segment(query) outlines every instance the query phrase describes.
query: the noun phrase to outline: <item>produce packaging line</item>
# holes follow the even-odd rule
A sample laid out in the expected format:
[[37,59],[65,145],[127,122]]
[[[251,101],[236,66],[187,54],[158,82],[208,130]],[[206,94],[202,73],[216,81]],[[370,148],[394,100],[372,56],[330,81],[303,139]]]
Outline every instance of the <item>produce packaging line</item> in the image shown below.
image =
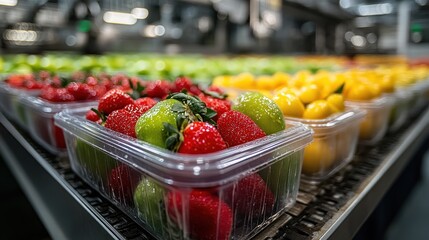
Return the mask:
[[[413,160],[414,155],[423,147],[429,131],[429,109],[427,109],[394,134],[387,134],[380,143],[373,147],[361,147],[351,163],[342,170],[317,186],[302,182],[296,204],[257,235],[254,239],[351,239],[378,204],[383,196],[408,163]],[[90,187],[72,171],[64,158],[54,157],[36,143],[25,133],[14,125],[0,113],[0,152],[42,220],[52,238],[89,239],[152,239],[151,235],[143,229],[125,214]]]

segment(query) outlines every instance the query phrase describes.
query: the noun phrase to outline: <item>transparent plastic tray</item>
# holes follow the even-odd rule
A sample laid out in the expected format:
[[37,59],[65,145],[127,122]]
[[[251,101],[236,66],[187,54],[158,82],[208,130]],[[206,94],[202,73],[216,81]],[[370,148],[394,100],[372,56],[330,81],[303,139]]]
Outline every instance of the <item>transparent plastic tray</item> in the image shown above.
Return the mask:
[[412,100],[412,95],[410,92],[403,89],[398,89],[395,93],[385,94],[392,99],[392,106],[389,117],[389,126],[388,130],[391,132],[394,132],[401,128],[406,122],[410,115],[410,103]]
[[62,103],[55,103],[33,96],[28,96],[20,95],[19,101],[22,106],[24,115],[26,120],[27,128],[31,136],[41,145],[50,152],[54,154],[66,154],[66,146],[62,130],[54,125],[54,115],[66,109],[71,109],[89,106],[97,106],[97,101]]
[[367,145],[373,145],[383,138],[386,132],[387,132],[390,114],[394,101],[391,97],[387,96],[383,96],[376,99],[369,101],[345,101],[346,107],[353,108],[361,109],[366,111],[366,114],[359,127],[359,143]]
[[[93,187],[134,219],[158,239],[195,239],[213,237],[210,239],[248,239],[294,204],[299,186],[303,149],[312,139],[312,130],[299,123],[287,123],[287,130],[238,146],[214,153],[198,155],[178,154],[117,133],[84,119],[87,108],[63,111],[55,116],[56,124],[64,130],[69,155],[72,169]],[[127,172],[121,177],[116,176],[118,171]],[[118,184],[121,191],[115,190]],[[204,236],[199,235],[202,231]]]
[[355,152],[357,144],[359,131],[359,125],[365,115],[365,111],[357,109],[349,109],[344,112],[337,114],[325,119],[315,120],[285,117],[287,120],[302,123],[312,128],[314,132],[314,139],[312,143],[304,149],[304,155],[303,166],[302,168],[303,180],[316,183],[324,180],[333,174],[334,174],[351,161]]
[[27,130],[27,120],[23,111],[23,107],[19,101],[19,97],[23,95],[35,96],[39,95],[41,90],[29,90],[14,88],[10,87],[7,83],[0,81],[0,110],[8,117],[20,125],[22,128]]
[[409,86],[409,87],[405,88],[405,90],[409,92],[412,96],[411,100],[409,104],[410,112],[410,116],[414,117],[415,116],[416,116],[426,107],[428,103],[428,99],[426,95],[426,94],[429,90],[429,82],[427,81],[421,81],[416,83]]

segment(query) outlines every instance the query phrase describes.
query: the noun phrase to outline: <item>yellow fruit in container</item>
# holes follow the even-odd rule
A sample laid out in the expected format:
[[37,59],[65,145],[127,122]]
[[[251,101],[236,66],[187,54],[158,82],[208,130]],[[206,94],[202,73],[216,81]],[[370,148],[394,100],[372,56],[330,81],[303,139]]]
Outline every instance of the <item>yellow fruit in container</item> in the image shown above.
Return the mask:
[[298,95],[301,101],[305,104],[307,104],[317,100],[318,98],[319,100],[319,90],[317,86],[318,85],[312,84],[304,86],[299,90]]
[[310,72],[306,70],[302,70],[302,71],[297,72],[293,78],[291,84],[295,87],[300,88],[306,84],[309,80],[312,77]]
[[231,82],[232,78],[231,76],[224,75],[226,76],[218,76],[213,79],[213,81],[212,85],[220,87],[227,87],[231,86]]
[[335,159],[335,151],[331,145],[324,139],[315,138],[311,144],[304,149],[304,153],[302,171],[305,174],[309,174],[322,173],[330,170]]
[[326,100],[317,100],[313,102],[309,104],[308,104],[304,112],[303,117],[303,118],[308,119],[321,119],[329,117],[332,113],[328,103]]
[[259,89],[266,90],[270,90],[275,89],[277,85],[273,78],[269,76],[260,76],[256,78],[256,88]]
[[285,87],[283,87],[275,90],[275,94],[283,93],[287,93],[297,96],[298,92],[298,90],[293,88]]
[[336,113],[344,111],[345,107],[344,103],[344,99],[342,95],[340,94],[331,94],[326,100],[328,103],[329,107],[330,107],[332,112]]
[[303,115],[305,108],[303,104],[299,99],[298,97],[292,94],[283,92],[280,92],[273,96],[273,101],[278,105],[281,110],[283,114],[283,115],[292,117],[301,118]]
[[270,91],[264,90],[259,90],[259,92],[263,94],[265,96],[271,99],[273,98],[273,96]]
[[234,87],[242,89],[251,89],[255,87],[255,79],[253,75],[249,73],[241,73],[233,78],[232,83],[232,87]]
[[391,93],[395,91],[395,87],[393,79],[390,76],[386,75],[382,75],[384,76],[380,76],[379,84],[381,92],[386,93]]
[[369,100],[373,98],[374,97],[373,92],[369,86],[370,85],[364,84],[356,84],[351,87],[346,89],[347,90],[343,92],[343,96],[348,100]]
[[281,72],[276,72],[272,77],[274,80],[276,84],[276,87],[283,86],[288,86],[291,80],[291,76],[289,74]]

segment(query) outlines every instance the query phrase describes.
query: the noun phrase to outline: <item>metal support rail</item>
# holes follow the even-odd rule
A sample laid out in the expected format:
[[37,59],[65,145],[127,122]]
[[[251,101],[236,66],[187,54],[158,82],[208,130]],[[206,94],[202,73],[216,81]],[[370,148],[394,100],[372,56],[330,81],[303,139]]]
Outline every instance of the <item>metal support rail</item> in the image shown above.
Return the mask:
[[[352,162],[341,171],[318,186],[302,183],[296,205],[254,238],[261,239],[351,239],[375,208],[389,188],[407,164],[414,153],[418,151],[429,134],[429,108],[417,118],[395,134],[390,134],[374,147],[361,148]],[[54,239],[152,239],[148,233],[89,186],[70,170],[67,159],[61,159],[49,154],[30,139],[28,135],[17,128],[0,113],[0,152],[49,232]]]

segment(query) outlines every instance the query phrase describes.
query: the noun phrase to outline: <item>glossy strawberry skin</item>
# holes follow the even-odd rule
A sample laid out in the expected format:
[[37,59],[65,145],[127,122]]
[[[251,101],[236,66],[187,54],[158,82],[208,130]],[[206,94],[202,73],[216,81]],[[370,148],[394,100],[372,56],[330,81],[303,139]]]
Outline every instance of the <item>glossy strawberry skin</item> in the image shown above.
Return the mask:
[[152,107],[148,106],[138,105],[134,103],[132,104],[130,104],[124,107],[123,109],[139,117]]
[[149,82],[146,85],[146,87],[143,92],[145,94],[149,97],[153,98],[157,98],[162,99],[164,98],[171,92],[172,86],[168,81],[164,81],[158,80],[157,81]]
[[217,114],[214,118],[215,121],[217,121],[220,115],[221,115],[226,112],[231,110],[231,104],[228,100],[224,99],[215,98],[210,96],[207,96],[203,94],[200,94],[199,97],[207,106],[207,107],[212,109],[217,112]]
[[183,141],[180,146],[178,150],[179,153],[196,154],[200,154],[216,152],[227,148],[227,146],[220,134],[214,126],[208,123],[204,122],[193,122],[187,126],[183,132]]
[[145,106],[149,106],[150,108],[154,106],[155,104],[156,106],[157,100],[156,102],[153,98],[147,97],[143,97],[145,98],[139,98],[134,101],[135,104]]
[[136,123],[139,118],[139,116],[135,114],[129,112],[123,109],[119,109],[121,110],[116,110],[114,111],[109,115],[108,116],[104,126],[117,132],[136,138],[135,127]]
[[75,101],[75,100],[74,96],[67,91],[67,89],[63,88],[56,88],[48,86],[48,87],[43,88],[40,95],[41,98],[52,102],[68,102]]
[[[187,196],[183,197],[183,195],[188,193],[174,192],[170,192],[167,197],[167,211],[170,218],[173,222],[182,227],[186,226],[191,238],[193,239],[208,240],[224,240],[229,239],[232,229],[233,215],[231,210],[228,205],[209,192],[205,191],[194,190]],[[183,209],[188,211],[187,218],[183,218]],[[183,219],[186,219],[190,222],[182,223]],[[189,202],[183,202],[183,200],[187,201]]]
[[100,98],[98,108],[99,111],[102,112],[107,115],[116,110],[121,109],[129,104],[131,104],[134,102],[132,98],[127,94],[121,90],[117,89],[113,89],[109,91],[104,95],[104,96]]
[[71,82],[67,87],[67,91],[74,96],[75,100],[78,101],[89,100],[93,100],[97,97],[97,93],[94,89],[94,88],[85,83],[81,83]]
[[251,118],[240,112],[231,110],[222,114],[219,118],[217,122],[219,131],[222,137],[228,145],[230,147],[238,145],[258,139],[267,136],[264,132]]
[[226,202],[232,207],[233,211],[238,213],[242,215],[253,216],[251,217],[269,216],[274,206],[275,198],[273,194],[264,181],[259,175],[255,173],[247,176],[241,179],[232,187],[230,187],[224,191],[224,197]]
[[191,80],[189,78],[185,77],[180,77],[175,80],[173,90],[175,92],[180,92],[184,90],[185,90],[189,93],[195,95],[199,95],[201,92],[197,85],[193,84]]
[[85,116],[86,119],[90,121],[97,122],[99,119],[100,121],[100,118],[94,111],[90,110],[88,110]]

